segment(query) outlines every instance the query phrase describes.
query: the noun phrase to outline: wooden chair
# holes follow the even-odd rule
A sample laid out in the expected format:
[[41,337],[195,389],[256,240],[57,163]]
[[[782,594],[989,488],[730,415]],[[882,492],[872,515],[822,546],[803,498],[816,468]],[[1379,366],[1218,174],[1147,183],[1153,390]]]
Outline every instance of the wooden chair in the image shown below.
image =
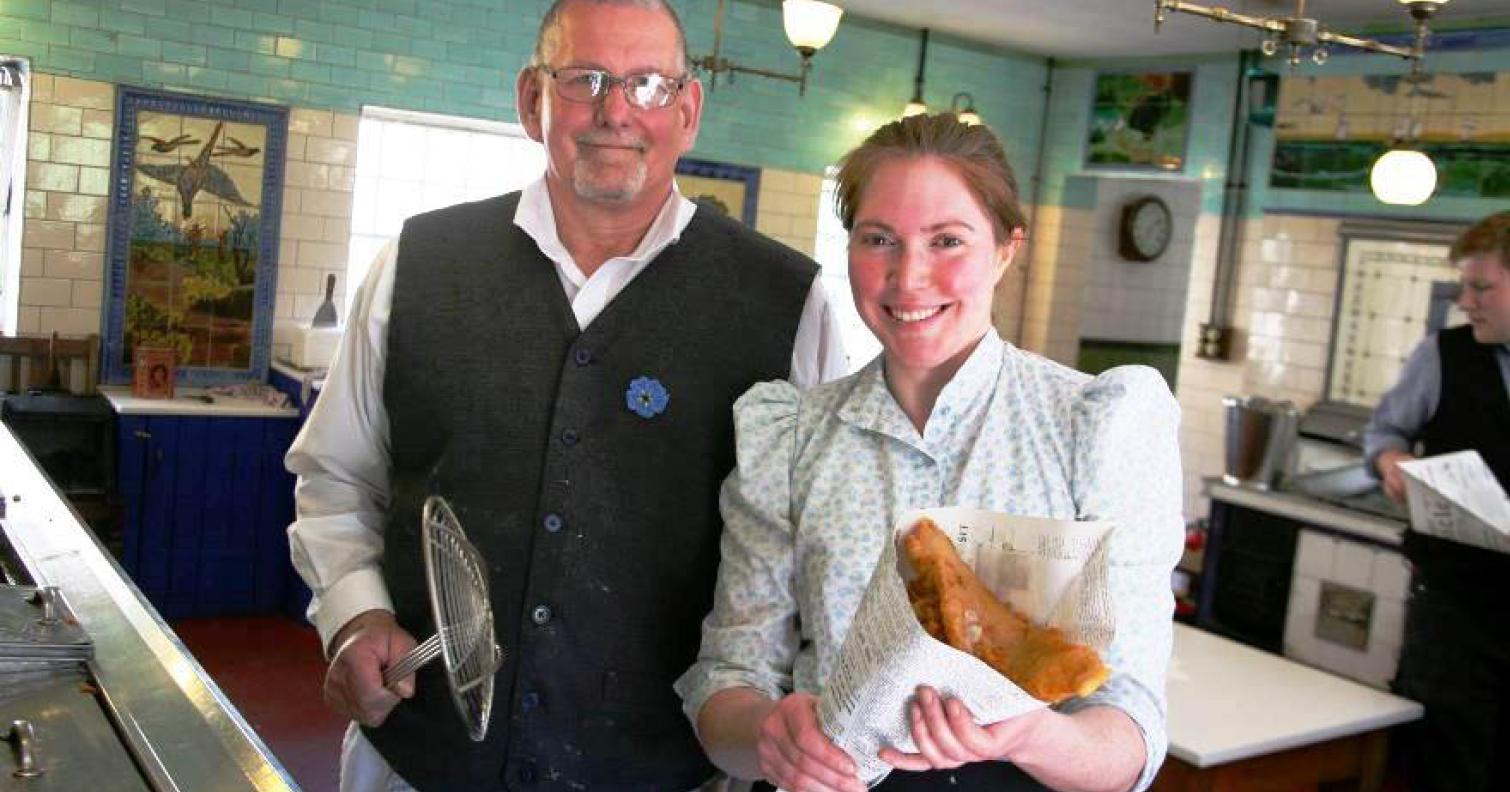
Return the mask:
[[93,334],[81,339],[63,339],[55,332],[49,337],[0,337],[0,391],[23,393],[32,390],[68,391],[78,395],[95,394],[100,367],[100,337]]

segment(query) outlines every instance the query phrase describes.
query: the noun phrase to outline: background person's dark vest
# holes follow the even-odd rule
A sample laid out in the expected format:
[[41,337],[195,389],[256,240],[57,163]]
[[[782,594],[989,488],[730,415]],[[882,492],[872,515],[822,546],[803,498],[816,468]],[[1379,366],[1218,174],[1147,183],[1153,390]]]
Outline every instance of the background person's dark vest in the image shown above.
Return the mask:
[[[383,569],[401,623],[420,640],[433,633],[418,540],[421,503],[428,494],[445,495],[490,568],[491,596],[504,663],[497,675],[492,726],[484,743],[468,742],[437,662],[420,674],[416,699],[402,703],[382,727],[365,732],[401,776],[421,791],[500,789],[687,790],[713,775],[671,684],[695,660],[719,562],[718,488],[733,464],[732,402],[755,382],[788,376],[797,325],[817,268],[811,261],[715,213],[699,209],[677,243],[667,248],[581,333],[553,266],[513,221],[518,194],[419,215],[407,222],[401,235],[389,332],[385,392],[392,448],[392,491]],[[640,376],[655,379],[670,395],[664,411],[647,419],[628,409],[626,390]]]
[[[1441,367],[1440,397],[1436,411],[1423,428],[1421,437],[1426,457],[1470,449],[1477,450],[1503,487],[1510,489],[1510,401],[1496,357],[1497,345],[1481,344],[1473,339],[1471,325],[1441,331],[1437,341]],[[1428,587],[1478,600],[1500,599],[1510,588],[1510,556],[1408,531],[1402,548]]]

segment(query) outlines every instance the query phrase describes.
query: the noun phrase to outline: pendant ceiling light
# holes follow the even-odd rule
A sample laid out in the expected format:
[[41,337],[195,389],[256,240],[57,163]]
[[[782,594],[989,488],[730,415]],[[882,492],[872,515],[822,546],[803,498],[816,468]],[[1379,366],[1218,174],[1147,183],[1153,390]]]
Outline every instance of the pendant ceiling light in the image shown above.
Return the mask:
[[1399,121],[1394,131],[1391,148],[1373,164],[1370,174],[1370,186],[1375,197],[1384,204],[1415,206],[1423,203],[1430,198],[1436,186],[1438,175],[1434,163],[1419,147],[1423,126],[1416,113],[1415,99],[1427,94],[1422,85],[1432,79],[1429,75],[1414,72],[1402,78],[1402,89],[1408,85],[1410,89],[1403,94],[1408,99],[1407,116]]
[[[951,101],[951,110],[957,117],[960,122],[969,125],[981,125],[982,120],[973,103],[973,97],[967,92],[958,92]],[[963,99],[963,108],[961,105]]]
[[902,117],[907,117],[928,113],[928,108],[923,97],[925,70],[928,44],[929,30],[925,28],[921,32],[921,44],[917,69],[915,79],[915,89],[911,99],[902,111]]
[[1397,147],[1382,155],[1371,168],[1370,185],[1375,196],[1385,204],[1416,206],[1421,204],[1431,197],[1437,183],[1437,171],[1431,159],[1425,154],[1417,150]]
[[743,73],[798,83],[799,94],[804,94],[813,56],[833,39],[843,12],[838,6],[819,0],[783,0],[783,26],[789,40],[800,56],[800,69],[796,74],[740,65],[721,55],[723,23],[726,0],[719,0],[714,23],[714,46],[712,54],[690,58],[692,68],[709,73],[709,90],[716,89],[719,74],[727,74],[729,82],[733,82],[734,74]]

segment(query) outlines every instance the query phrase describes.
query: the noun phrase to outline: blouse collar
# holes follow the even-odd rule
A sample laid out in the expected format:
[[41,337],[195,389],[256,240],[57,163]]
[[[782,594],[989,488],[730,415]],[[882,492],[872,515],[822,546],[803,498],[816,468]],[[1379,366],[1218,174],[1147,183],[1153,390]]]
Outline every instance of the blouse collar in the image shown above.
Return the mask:
[[989,328],[961,367],[941,391],[927,422],[924,435],[920,436],[886,385],[884,374],[884,353],[879,355],[857,374],[856,386],[838,406],[837,415],[840,420],[862,429],[878,433],[907,444],[932,457],[957,426],[989,402],[988,396],[999,376],[1006,345],[994,328]]

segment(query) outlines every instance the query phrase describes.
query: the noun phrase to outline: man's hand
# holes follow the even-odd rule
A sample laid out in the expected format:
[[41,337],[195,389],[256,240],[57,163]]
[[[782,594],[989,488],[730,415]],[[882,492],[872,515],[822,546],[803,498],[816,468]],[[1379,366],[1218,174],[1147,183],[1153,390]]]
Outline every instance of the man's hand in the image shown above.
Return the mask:
[[399,626],[390,611],[375,609],[361,613],[342,626],[331,642],[334,649],[323,687],[324,699],[332,710],[367,727],[379,726],[402,698],[411,698],[414,693],[414,679],[412,675],[396,682],[391,690],[383,686],[382,670],[400,660],[416,643],[412,636]]
[[863,792],[867,788],[858,778],[853,760],[824,734],[817,723],[815,697],[802,693],[793,693],[776,702],[760,724],[757,748],[760,770],[767,780],[781,789],[809,792]]
[[1390,498],[1404,505],[1406,498],[1406,487],[1403,473],[1399,467],[1399,463],[1415,460],[1415,455],[1400,451],[1383,451],[1376,458],[1376,467],[1382,481],[1384,491]]

